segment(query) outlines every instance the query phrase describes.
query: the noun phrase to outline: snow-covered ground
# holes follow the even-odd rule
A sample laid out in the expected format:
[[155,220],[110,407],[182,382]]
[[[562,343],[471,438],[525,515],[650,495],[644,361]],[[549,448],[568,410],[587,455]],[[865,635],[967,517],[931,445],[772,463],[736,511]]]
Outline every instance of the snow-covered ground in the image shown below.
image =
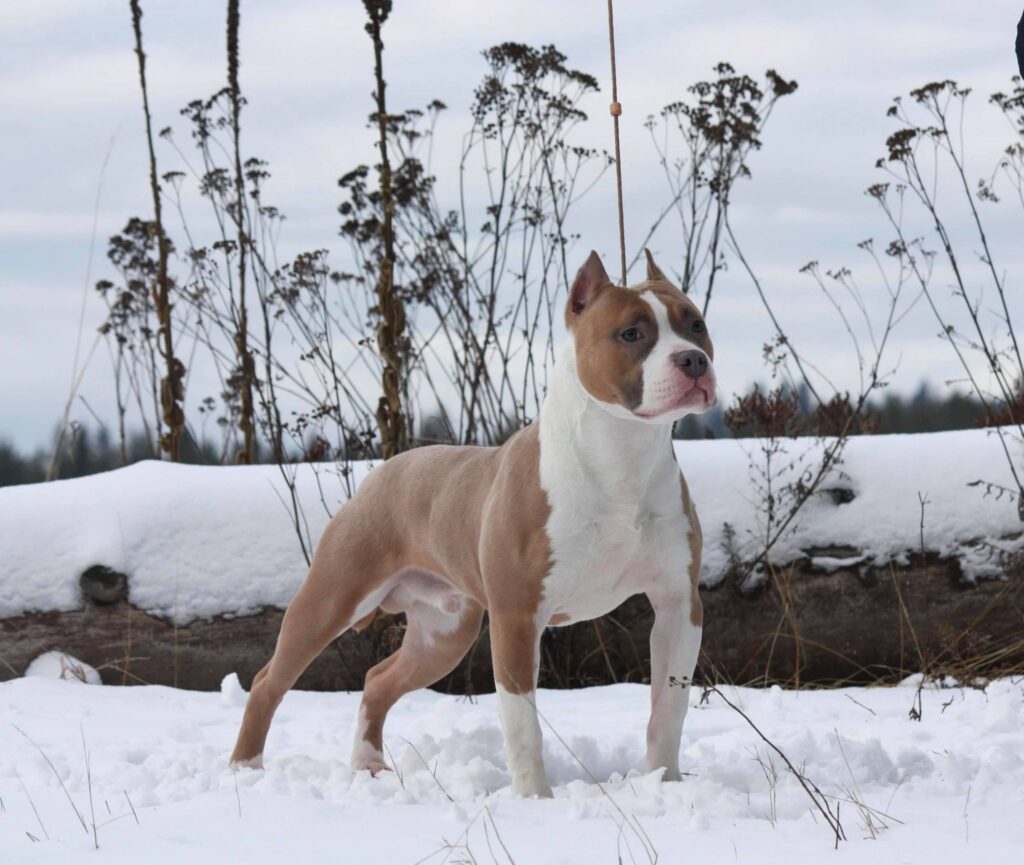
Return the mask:
[[[665,785],[642,769],[649,694],[645,687],[624,685],[539,695],[555,801],[524,801],[511,797],[493,696],[470,701],[424,691],[406,696],[390,714],[385,738],[396,772],[376,778],[349,770],[347,759],[359,694],[288,693],[271,730],[265,770],[232,772],[226,765],[246,696],[233,675],[218,693],[96,686],[96,672],[53,652],[32,664],[27,677],[0,684],[0,865],[23,862],[225,863],[229,862],[450,863],[665,863],[875,861],[937,865],[977,860],[993,865],[1024,863],[1024,681],[996,681],[987,690],[926,688],[920,695],[921,721],[909,719],[917,687],[802,691],[727,689],[726,693],[839,807],[847,838],[836,853],[829,829],[783,761],[719,695],[692,707],[684,735],[684,782]],[[78,576],[91,565],[102,564],[129,575],[130,600],[138,607],[182,622],[285,605],[305,572],[277,467],[213,468],[146,463],[85,479],[0,490],[0,617],[80,606]],[[848,494],[816,496],[775,554],[781,561],[809,555],[828,567],[828,547],[840,545],[865,564],[901,558],[923,544],[930,550],[959,559],[969,577],[999,576],[994,549],[1024,545],[1014,502],[972,482],[1006,483],[1007,467],[995,436],[981,431],[853,439],[827,486]],[[699,509],[705,536],[704,584],[715,584],[725,571],[727,524],[740,554],[757,548],[763,510],[758,486],[759,452],[755,441],[677,442],[677,453]],[[345,496],[331,468],[300,467],[297,490],[310,537],[316,539]],[[814,443],[789,442],[789,479],[815,464]],[[372,469],[358,465],[355,482]]]
[[893,688],[792,692],[727,688],[725,692],[827,795],[841,798],[840,818],[849,840],[834,853],[834,838],[780,758],[715,694],[702,706],[696,691],[683,738],[684,782],[664,785],[642,771],[648,689],[626,685],[539,694],[539,706],[547,722],[545,757],[555,788],[555,801],[523,801],[510,796],[493,695],[467,700],[423,691],[404,698],[390,715],[385,740],[398,771],[376,778],[349,770],[346,758],[359,695],[289,692],[271,730],[265,770],[230,771],[226,763],[245,700],[236,678],[228,677],[220,694],[189,692],[160,687],[109,688],[37,676],[0,684],[0,863],[17,863],[277,863],[336,862],[345,865],[456,863],[539,865],[550,863],[665,863],[901,863],[1010,865],[1024,860],[1024,681],[1001,680],[985,689],[924,689],[920,722],[907,717],[917,692],[912,682]]
[[[130,599],[137,607],[184,624],[203,617],[252,613],[264,607],[285,607],[307,570],[287,506],[288,491],[277,466],[201,467],[151,462],[76,480],[0,489],[0,618],[36,610],[68,610],[80,607],[79,575],[91,565],[103,565],[128,575]],[[824,567],[836,562],[822,548],[846,546],[845,563],[884,564],[922,547],[959,560],[968,578],[998,577],[1001,571],[997,550],[1024,545],[1013,498],[988,494],[976,481],[1013,486],[1005,458],[994,430],[971,430],[946,433],[860,437],[849,441],[842,463],[823,484],[824,490],[845,490],[844,503],[825,493],[806,504],[792,530],[774,549],[773,558],[785,563],[807,554]],[[725,526],[731,527],[735,553],[742,558],[764,550],[763,458],[757,440],[677,441],[675,449],[697,506],[705,535],[702,584],[709,587],[721,580],[729,564]],[[298,467],[297,494],[310,538],[315,541],[345,496],[334,466]],[[820,442],[785,440],[786,453],[774,458],[783,475],[773,478],[774,490],[816,466]],[[353,482],[358,483],[371,468],[355,464]],[[1009,440],[1016,459],[1019,445]]]

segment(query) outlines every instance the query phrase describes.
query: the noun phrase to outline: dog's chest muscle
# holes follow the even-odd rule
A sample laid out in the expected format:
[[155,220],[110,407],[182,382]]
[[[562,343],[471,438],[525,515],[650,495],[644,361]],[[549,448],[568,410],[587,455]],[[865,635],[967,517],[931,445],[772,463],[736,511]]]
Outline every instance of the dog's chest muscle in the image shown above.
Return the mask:
[[672,461],[659,466],[660,474],[641,490],[629,484],[625,475],[621,490],[609,492],[606,485],[566,473],[555,480],[547,491],[552,509],[546,529],[551,543],[553,566],[543,583],[544,612],[566,623],[594,618],[609,612],[629,596],[649,590],[653,580],[673,579],[686,573],[689,557],[686,535],[689,530],[679,493],[678,470]]

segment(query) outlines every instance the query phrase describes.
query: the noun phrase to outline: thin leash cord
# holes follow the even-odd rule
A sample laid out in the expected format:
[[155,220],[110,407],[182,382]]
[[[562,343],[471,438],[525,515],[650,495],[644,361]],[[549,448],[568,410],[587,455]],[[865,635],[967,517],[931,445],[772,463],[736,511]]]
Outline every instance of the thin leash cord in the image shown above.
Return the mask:
[[613,4],[613,0],[607,0],[612,89],[612,101],[610,107],[610,113],[613,120],[615,159],[615,168],[617,187],[618,217],[620,248],[620,260],[622,279],[622,285],[626,286],[626,251],[624,225],[623,189],[621,163],[621,152],[619,126],[619,118],[622,112],[622,107],[618,100]]

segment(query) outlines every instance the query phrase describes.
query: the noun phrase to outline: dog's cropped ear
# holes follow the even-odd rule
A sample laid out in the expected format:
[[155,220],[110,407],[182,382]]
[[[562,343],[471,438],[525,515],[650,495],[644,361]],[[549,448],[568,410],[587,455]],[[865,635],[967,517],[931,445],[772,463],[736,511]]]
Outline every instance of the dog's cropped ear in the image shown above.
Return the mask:
[[652,254],[646,246],[644,250],[647,264],[647,281],[658,281],[671,282],[662,272],[655,262]]
[[578,272],[571,287],[565,313],[567,326],[572,327],[575,321],[594,300],[602,290],[610,284],[610,280],[597,252],[592,250],[587,259]]

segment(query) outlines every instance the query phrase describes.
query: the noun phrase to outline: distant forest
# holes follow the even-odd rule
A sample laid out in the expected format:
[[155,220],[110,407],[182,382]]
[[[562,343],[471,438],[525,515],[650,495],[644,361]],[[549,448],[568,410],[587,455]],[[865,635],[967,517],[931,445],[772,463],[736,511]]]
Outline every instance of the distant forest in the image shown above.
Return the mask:
[[[980,402],[971,397],[954,392],[938,395],[922,384],[915,394],[909,396],[892,393],[871,404],[869,427],[858,431],[878,434],[928,432],[979,427],[985,424],[985,412]],[[67,438],[55,480],[79,477],[113,469],[123,465],[156,458],[149,439],[141,433],[128,438],[126,459],[123,463],[119,444],[106,428],[79,427]],[[52,451],[41,449],[31,454],[20,453],[10,443],[0,440],[0,487],[45,481],[52,461]],[[726,412],[721,405],[706,414],[689,416],[677,425],[674,437],[682,439],[727,438],[735,435],[726,422]],[[182,448],[182,461],[197,464],[217,464],[221,462],[218,450],[212,445],[198,448],[193,441]],[[811,400],[801,392],[796,399],[802,413],[810,413]],[[258,462],[274,462],[270,448],[262,448],[258,454]],[[431,426],[428,418],[424,426]]]

